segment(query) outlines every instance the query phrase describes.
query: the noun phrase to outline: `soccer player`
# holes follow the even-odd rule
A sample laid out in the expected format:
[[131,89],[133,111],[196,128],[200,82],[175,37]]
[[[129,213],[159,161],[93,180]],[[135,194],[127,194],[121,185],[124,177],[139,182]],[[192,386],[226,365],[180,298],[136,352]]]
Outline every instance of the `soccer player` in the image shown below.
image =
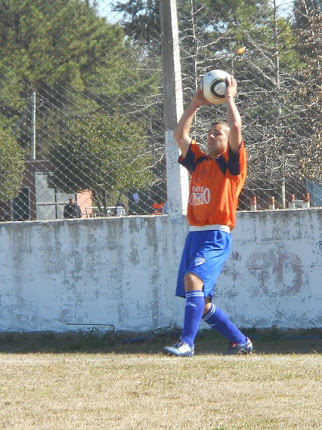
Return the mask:
[[193,356],[195,338],[202,319],[231,342],[230,346],[226,354],[249,354],[253,352],[252,342],[231,322],[225,312],[211,302],[216,282],[231,249],[231,231],[234,227],[239,194],[244,184],[246,175],[246,154],[241,132],[241,118],[234,100],[237,93],[237,85],[235,77],[226,78],[226,90],[227,122],[215,122],[209,127],[207,143],[208,153],[202,151],[196,142],[190,138],[190,129],[197,109],[204,105],[210,104],[204,97],[200,88],[196,92],[190,103],[185,110],[173,134],[181,152],[179,161],[191,174],[187,216],[190,228],[185,244],[179,269],[177,282],[176,295],[186,299],[183,330],[182,335],[176,344],[164,348],[165,354],[177,356]]

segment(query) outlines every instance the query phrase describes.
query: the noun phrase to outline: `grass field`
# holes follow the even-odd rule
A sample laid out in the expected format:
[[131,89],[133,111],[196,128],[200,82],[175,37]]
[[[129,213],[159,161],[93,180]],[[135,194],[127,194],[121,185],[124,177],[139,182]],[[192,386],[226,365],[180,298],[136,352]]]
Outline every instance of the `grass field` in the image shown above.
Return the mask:
[[222,355],[227,345],[225,341],[213,332],[207,330],[198,336],[195,357],[182,359],[164,356],[161,352],[163,346],[176,340],[176,333],[141,334],[87,333],[66,334],[38,333],[32,334],[0,333],[0,429],[48,429],[52,430],[85,429],[129,430],[133,429],[206,430],[251,429],[322,429],[322,344],[322,330],[281,332],[277,330],[261,331],[247,331],[254,341],[256,353],[245,357],[228,357]]

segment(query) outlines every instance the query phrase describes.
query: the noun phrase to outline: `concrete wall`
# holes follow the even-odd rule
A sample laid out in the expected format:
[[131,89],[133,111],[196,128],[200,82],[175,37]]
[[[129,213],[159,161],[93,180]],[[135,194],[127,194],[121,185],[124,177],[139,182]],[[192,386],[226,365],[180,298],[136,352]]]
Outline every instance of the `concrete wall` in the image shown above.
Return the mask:
[[[148,217],[134,217],[75,220],[43,222],[5,223],[0,224],[0,331],[64,331],[110,324],[117,330],[146,330],[182,325],[184,300],[174,297],[174,292],[177,270],[187,229],[186,220],[171,220],[166,216]],[[218,281],[215,303],[226,311],[238,326],[265,328],[275,325],[281,328],[297,328],[322,327],[322,209],[263,212],[238,212],[236,227],[233,232],[233,251]]]

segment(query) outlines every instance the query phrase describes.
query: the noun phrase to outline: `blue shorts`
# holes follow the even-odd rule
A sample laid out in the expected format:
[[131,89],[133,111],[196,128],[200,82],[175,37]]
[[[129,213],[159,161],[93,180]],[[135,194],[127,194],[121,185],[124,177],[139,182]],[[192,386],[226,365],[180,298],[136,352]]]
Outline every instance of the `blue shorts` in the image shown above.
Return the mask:
[[230,254],[232,242],[231,234],[220,230],[207,230],[203,231],[190,231],[187,237],[185,244],[179,269],[177,281],[176,296],[185,297],[184,277],[187,272],[196,274],[204,283],[203,292],[204,290],[204,296],[212,298],[216,282],[224,264]]

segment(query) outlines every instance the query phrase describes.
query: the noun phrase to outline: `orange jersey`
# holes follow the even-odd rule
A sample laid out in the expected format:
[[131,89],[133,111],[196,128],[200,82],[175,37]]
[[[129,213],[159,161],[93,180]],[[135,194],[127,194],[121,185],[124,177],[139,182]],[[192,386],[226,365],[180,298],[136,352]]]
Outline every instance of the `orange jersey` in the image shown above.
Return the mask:
[[207,153],[203,152],[195,141],[193,141],[184,159],[182,154],[179,159],[179,163],[186,167],[191,175],[187,217],[189,224],[193,226],[200,226],[216,224],[226,225],[233,229],[235,224],[236,212],[238,204],[238,197],[244,184],[247,170],[245,149],[243,140],[238,153],[232,152],[228,146],[226,152],[216,159],[211,158]]

